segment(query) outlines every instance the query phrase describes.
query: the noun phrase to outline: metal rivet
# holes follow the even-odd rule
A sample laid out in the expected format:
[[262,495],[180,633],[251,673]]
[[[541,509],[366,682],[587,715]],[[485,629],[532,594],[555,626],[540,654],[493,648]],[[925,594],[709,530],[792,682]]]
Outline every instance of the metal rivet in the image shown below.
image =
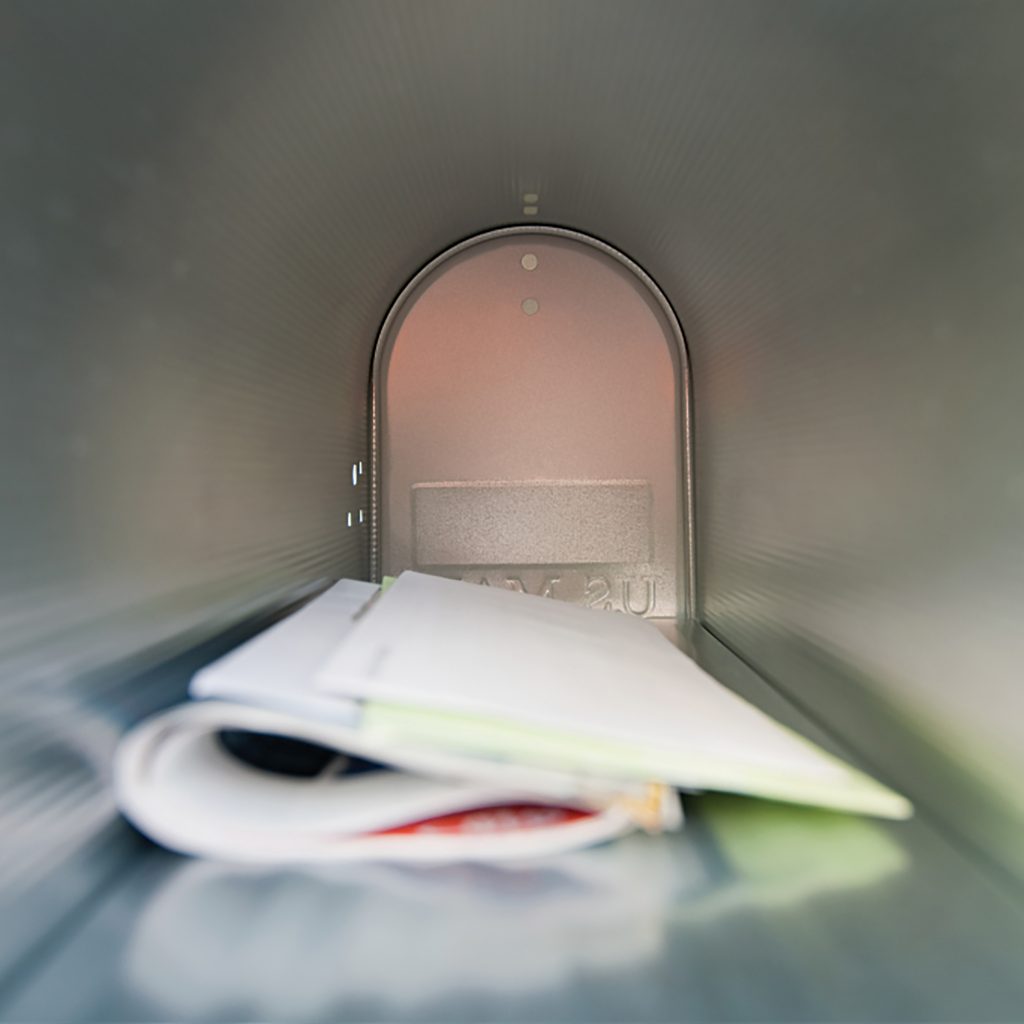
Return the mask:
[[523,211],[524,215],[531,216],[538,214],[538,207],[535,205],[527,205],[523,207]]
[[532,271],[536,269],[538,265],[538,259],[536,255],[532,253],[527,253],[522,256],[521,261],[522,268],[528,271]]
[[522,310],[526,315],[531,316],[537,313],[539,309],[539,304],[537,300],[533,298],[528,298],[523,300],[522,305]]

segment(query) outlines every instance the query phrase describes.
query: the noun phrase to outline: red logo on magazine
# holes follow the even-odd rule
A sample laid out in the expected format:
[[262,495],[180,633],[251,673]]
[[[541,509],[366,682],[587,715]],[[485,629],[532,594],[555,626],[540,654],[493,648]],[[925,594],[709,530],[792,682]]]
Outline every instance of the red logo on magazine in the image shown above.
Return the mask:
[[380,835],[459,835],[504,833],[524,830],[554,827],[592,817],[592,812],[557,806],[522,804],[486,807],[448,814],[381,831]]

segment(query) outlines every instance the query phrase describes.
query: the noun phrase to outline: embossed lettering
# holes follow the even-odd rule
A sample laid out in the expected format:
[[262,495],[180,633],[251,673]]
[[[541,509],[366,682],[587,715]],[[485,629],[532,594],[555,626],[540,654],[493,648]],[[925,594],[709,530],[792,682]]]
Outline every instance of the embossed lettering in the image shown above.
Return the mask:
[[633,580],[627,579],[623,580],[623,602],[624,610],[629,614],[640,617],[647,615],[653,609],[655,593],[654,581],[648,577],[642,577],[640,581],[645,585],[645,599],[642,608],[638,608],[633,604],[632,595],[632,588]]
[[586,584],[582,603],[587,607],[593,608],[608,609],[612,608],[611,595],[611,587],[609,579],[605,576],[586,577]]

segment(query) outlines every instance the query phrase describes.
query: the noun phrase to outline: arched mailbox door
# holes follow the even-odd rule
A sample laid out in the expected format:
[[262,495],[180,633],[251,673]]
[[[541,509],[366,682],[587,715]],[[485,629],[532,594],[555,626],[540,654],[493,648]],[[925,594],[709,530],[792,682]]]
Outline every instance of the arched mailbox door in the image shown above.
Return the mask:
[[681,331],[667,302],[645,273],[609,246],[571,231],[531,228],[494,231],[458,245],[427,266],[402,293],[385,322],[375,359],[374,462],[374,538],[377,570],[390,575],[409,568],[655,618],[673,619],[688,609],[691,589],[688,371]]

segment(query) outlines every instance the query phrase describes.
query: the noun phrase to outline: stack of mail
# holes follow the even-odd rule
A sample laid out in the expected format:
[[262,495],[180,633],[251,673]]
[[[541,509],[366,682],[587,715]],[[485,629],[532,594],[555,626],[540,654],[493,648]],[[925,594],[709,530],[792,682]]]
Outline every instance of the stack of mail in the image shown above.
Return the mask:
[[[120,808],[143,832],[174,850],[228,860],[283,862],[378,858],[399,860],[506,859],[547,854],[608,840],[638,828],[653,831],[677,829],[682,820],[677,790],[720,790],[896,818],[910,815],[907,800],[776,722],[716,682],[649,623],[620,614],[408,572],[387,588],[350,580],[340,582],[291,616],[195,676],[190,702],[139,724],[123,739],[114,773]],[[297,743],[311,754],[311,770],[272,770],[275,744]],[[262,744],[267,758],[247,758],[239,734]]]

